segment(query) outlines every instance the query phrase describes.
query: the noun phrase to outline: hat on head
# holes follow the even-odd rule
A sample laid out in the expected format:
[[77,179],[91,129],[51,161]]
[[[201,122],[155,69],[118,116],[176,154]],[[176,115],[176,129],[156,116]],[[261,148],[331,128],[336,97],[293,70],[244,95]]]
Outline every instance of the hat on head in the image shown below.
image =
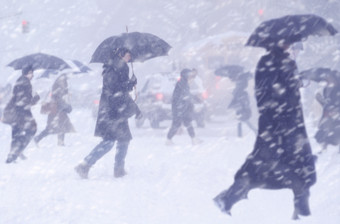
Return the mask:
[[188,79],[191,74],[192,74],[192,70],[186,68],[182,70],[180,74],[181,78],[183,78]]

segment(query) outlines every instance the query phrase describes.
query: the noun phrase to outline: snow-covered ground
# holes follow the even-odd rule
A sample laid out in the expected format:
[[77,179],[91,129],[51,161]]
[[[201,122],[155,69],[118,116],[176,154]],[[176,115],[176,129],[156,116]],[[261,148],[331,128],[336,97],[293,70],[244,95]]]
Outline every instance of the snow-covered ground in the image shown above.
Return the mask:
[[[71,114],[71,118],[78,132],[66,136],[66,147],[58,147],[56,136],[50,136],[42,140],[38,149],[32,142],[25,151],[27,160],[8,165],[4,163],[9,150],[10,140],[10,126],[0,125],[0,138],[1,144],[0,161],[0,224],[79,224],[95,223],[102,224],[196,224],[243,223],[274,224],[300,223],[317,224],[321,223],[336,224],[340,223],[340,155],[335,147],[330,147],[327,152],[320,155],[317,164],[318,181],[311,189],[310,203],[312,215],[292,222],[293,204],[293,196],[290,190],[254,190],[249,193],[249,199],[241,201],[232,208],[232,217],[220,212],[211,199],[233,182],[233,176],[245,159],[246,155],[251,151],[256,137],[253,132],[244,127],[245,136],[239,139],[236,135],[236,123],[231,113],[224,117],[215,117],[207,124],[205,129],[196,129],[197,136],[205,141],[200,145],[192,146],[186,131],[174,138],[175,146],[165,146],[165,138],[168,128],[155,130],[147,127],[136,129],[133,120],[129,121],[134,138],[131,142],[126,162],[128,175],[120,179],[113,179],[114,149],[98,161],[90,171],[88,180],[81,180],[73,169],[101,139],[92,136],[95,123],[89,110],[75,110]],[[39,108],[35,107],[33,112],[38,122],[39,133],[44,127],[47,118],[39,113]],[[314,121],[307,122],[310,137],[315,132]],[[316,153],[320,148],[311,137],[312,149]],[[164,121],[163,126],[167,127],[171,124]]]

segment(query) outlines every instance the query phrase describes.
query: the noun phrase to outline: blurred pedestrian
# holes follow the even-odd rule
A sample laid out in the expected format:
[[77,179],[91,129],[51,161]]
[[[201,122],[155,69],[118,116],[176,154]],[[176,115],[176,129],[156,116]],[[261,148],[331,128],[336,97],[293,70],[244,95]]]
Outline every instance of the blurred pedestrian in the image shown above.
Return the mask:
[[244,123],[253,131],[257,134],[257,131],[255,127],[251,124],[249,120],[251,117],[252,112],[250,107],[250,103],[249,96],[246,90],[246,89],[248,85],[248,80],[251,74],[247,73],[242,73],[244,74],[237,79],[239,80],[235,80],[236,86],[232,93],[233,94],[233,98],[229,105],[228,104],[228,108],[234,109],[238,120],[238,137],[242,137],[243,133],[242,128],[242,123]]
[[180,76],[180,80],[176,84],[172,97],[172,124],[170,129],[167,135],[167,140],[166,145],[173,145],[172,139],[179,129],[182,124],[187,128],[188,133],[191,138],[193,144],[198,144],[202,141],[195,137],[195,133],[194,129],[192,125],[194,104],[193,103],[193,97],[190,91],[189,82],[194,79],[196,74],[196,70],[191,70],[186,68],[181,71]]
[[24,159],[23,151],[27,146],[35,134],[37,129],[37,125],[31,111],[31,107],[39,101],[40,97],[36,94],[32,95],[32,86],[30,81],[33,77],[33,69],[30,65],[22,69],[22,75],[18,79],[15,84],[13,88],[13,93],[11,98],[4,110],[2,121],[4,123],[11,125],[12,129],[12,138],[10,151],[7,158],[6,163],[11,163],[15,161],[19,155]]
[[301,86],[299,78],[296,74],[297,67],[295,61],[291,59],[286,51],[289,46],[283,44],[268,49],[269,53],[261,58],[256,68],[255,86],[257,105],[259,112],[259,128],[257,137],[254,148],[242,166],[237,172],[234,178],[234,183],[226,190],[222,192],[214,198],[215,202],[222,211],[230,214],[231,207],[240,200],[246,198],[249,191],[255,188],[274,189],[280,189],[287,188],[292,190],[294,194],[294,211],[293,218],[298,219],[299,215],[307,216],[310,215],[309,201],[309,189],[316,181],[315,162],[315,158],[312,153],[305,126],[300,98],[299,86]]
[[[325,77],[326,81],[326,86],[323,91],[323,94],[318,93],[316,96],[317,101],[322,105],[323,109],[322,117],[319,122],[317,134],[316,132],[315,137],[318,143],[322,144],[322,148],[321,152],[326,150],[329,144],[334,145],[340,145],[340,84],[340,78],[337,72],[332,72]],[[339,150],[340,153],[340,147]]]
[[65,144],[64,140],[65,136],[65,133],[76,132],[68,116],[68,114],[72,112],[72,107],[69,102],[68,97],[69,97],[68,92],[67,74],[62,74],[57,78],[52,87],[51,95],[51,99],[47,102],[42,105],[41,112],[48,114],[47,124],[45,129],[38,135],[33,139],[37,145],[42,139],[51,134],[57,134],[57,142],[58,146],[64,146]]
[[120,48],[114,54],[109,63],[104,65],[103,76],[103,87],[101,95],[97,120],[95,131],[95,136],[101,137],[102,140],[79,165],[74,168],[81,178],[88,178],[89,169],[103,156],[113,148],[115,142],[117,142],[117,149],[115,157],[114,170],[114,177],[118,178],[126,175],[125,164],[125,158],[127,154],[128,147],[132,137],[129,127],[128,118],[134,114],[139,115],[140,111],[135,103],[132,99],[129,93],[137,83],[137,78],[134,76],[129,80],[129,68],[127,64],[131,59],[131,54],[129,50],[125,48]]
[[11,91],[12,91],[12,87],[10,83],[9,82],[6,86],[2,87],[0,87],[0,117],[2,117],[2,114],[5,104],[10,97]]

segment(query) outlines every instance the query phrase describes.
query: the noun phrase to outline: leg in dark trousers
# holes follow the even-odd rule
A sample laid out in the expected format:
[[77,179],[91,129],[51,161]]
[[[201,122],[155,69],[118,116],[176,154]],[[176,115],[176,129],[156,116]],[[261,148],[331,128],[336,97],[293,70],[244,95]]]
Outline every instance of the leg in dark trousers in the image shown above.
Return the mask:
[[36,124],[34,121],[30,121],[32,122],[28,124],[24,130],[23,128],[16,126],[12,126],[12,137],[11,148],[10,152],[6,161],[6,163],[10,163],[16,160],[17,158],[23,151],[27,146],[35,134],[36,132]]
[[195,136],[194,128],[193,128],[191,120],[187,119],[186,118],[183,122],[183,124],[187,129],[188,133],[191,138],[194,138]]
[[126,175],[125,166],[125,159],[126,157],[129,144],[129,141],[118,141],[117,144],[117,149],[115,157],[114,172],[114,176],[117,178]]
[[111,140],[104,140],[98,144],[90,153],[89,155],[85,157],[84,161],[90,166],[94,165],[98,159],[99,160],[101,158],[108,152],[113,148],[115,141]]
[[177,132],[180,127],[182,122],[181,119],[175,118],[174,118],[172,122],[172,125],[167,135],[167,137],[170,141],[172,139]]
[[42,139],[49,135],[50,133],[48,129],[44,129],[40,134],[35,137],[34,138],[35,143],[39,143]]
[[91,166],[95,164],[97,160],[98,160],[101,158],[113,148],[115,141],[113,140],[104,140],[98,144],[90,153],[89,155],[85,157],[84,161],[77,166],[76,165],[75,170],[81,178],[86,179],[88,178],[88,173]]

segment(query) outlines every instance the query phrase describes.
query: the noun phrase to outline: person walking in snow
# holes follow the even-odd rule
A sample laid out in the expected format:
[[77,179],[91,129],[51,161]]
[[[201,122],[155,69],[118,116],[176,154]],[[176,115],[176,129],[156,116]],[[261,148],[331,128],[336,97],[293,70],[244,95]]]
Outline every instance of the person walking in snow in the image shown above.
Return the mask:
[[247,158],[245,162],[236,173],[234,179],[234,183],[226,190],[222,192],[213,199],[222,212],[229,213],[234,204],[240,200],[246,198],[249,191],[255,188],[274,189],[280,189],[287,188],[292,190],[294,194],[294,211],[293,218],[298,219],[299,215],[310,216],[309,199],[310,193],[309,189],[316,182],[315,159],[312,153],[305,126],[304,121],[299,89],[300,85],[300,80],[296,75],[297,67],[295,61],[291,59],[286,51],[288,48],[287,44],[266,49],[270,52],[261,58],[257,66],[255,81],[255,89],[258,111],[259,109],[259,128],[257,138],[253,150]]
[[317,133],[315,134],[315,138],[319,144],[322,144],[322,148],[321,152],[326,150],[329,144],[334,145],[339,145],[339,153],[340,151],[340,99],[339,101],[340,93],[340,78],[338,72],[333,72],[326,75],[325,79],[327,84],[323,91],[323,94],[318,93],[316,96],[317,101],[322,105],[323,109],[322,117],[319,122],[318,129]]
[[232,93],[233,94],[233,98],[229,105],[228,104],[228,108],[231,108],[235,110],[238,121],[238,137],[242,137],[243,133],[242,132],[242,122],[244,122],[251,130],[255,132],[256,135],[257,131],[255,127],[251,124],[249,120],[251,116],[252,112],[251,112],[249,96],[246,90],[246,89],[248,85],[248,80],[251,74],[245,73],[244,72],[243,76],[239,77],[238,80],[235,80],[236,84],[236,86]]
[[196,74],[196,70],[191,70],[186,68],[181,71],[180,76],[180,80],[176,84],[172,97],[172,124],[170,129],[167,135],[167,140],[166,145],[173,145],[172,139],[179,129],[182,124],[187,128],[188,133],[192,140],[192,144],[197,144],[201,142],[195,137],[195,133],[194,129],[192,125],[193,113],[194,106],[192,96],[190,92],[189,82],[194,79]]
[[88,178],[89,169],[103,156],[111,150],[117,141],[117,149],[115,157],[114,170],[114,177],[118,178],[126,175],[125,166],[125,157],[126,157],[129,144],[132,138],[128,123],[128,118],[134,114],[139,115],[140,111],[135,103],[132,99],[129,93],[137,83],[137,78],[134,76],[129,80],[129,68],[127,64],[131,59],[131,55],[128,49],[124,48],[120,48],[115,53],[109,63],[104,65],[103,76],[103,86],[101,95],[95,132],[95,136],[101,137],[102,140],[79,165],[74,168],[81,178]]
[[33,77],[33,69],[30,65],[22,69],[22,75],[19,77],[14,86],[12,96],[5,108],[2,120],[2,122],[11,125],[12,129],[12,138],[10,151],[7,158],[6,163],[11,163],[15,161],[19,155],[23,160],[24,158],[23,151],[27,146],[35,134],[37,130],[37,124],[33,116],[31,111],[31,107],[39,101],[40,97],[36,93],[33,97],[32,90],[32,86],[30,81]]
[[68,116],[68,115],[72,110],[72,106],[67,102],[68,94],[68,90],[67,75],[63,74],[57,78],[52,87],[51,98],[50,102],[47,103],[48,107],[47,110],[48,116],[46,128],[38,135],[33,139],[37,145],[42,139],[51,134],[57,134],[58,146],[65,146],[64,139],[66,134],[64,133],[75,132],[75,130]]

